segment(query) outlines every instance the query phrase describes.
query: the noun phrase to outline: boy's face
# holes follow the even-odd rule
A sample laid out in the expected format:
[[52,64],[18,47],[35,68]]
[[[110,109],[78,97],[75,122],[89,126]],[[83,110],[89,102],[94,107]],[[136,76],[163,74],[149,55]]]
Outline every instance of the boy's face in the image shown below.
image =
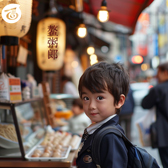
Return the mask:
[[120,100],[118,104],[114,105],[114,97],[106,90],[105,90],[101,93],[94,93],[90,92],[87,88],[83,87],[82,88],[82,97],[83,107],[84,111],[89,118],[90,118],[92,122],[96,122],[96,123],[101,121],[116,113],[116,108],[120,108],[123,104],[125,100],[125,96],[123,95],[120,96]]

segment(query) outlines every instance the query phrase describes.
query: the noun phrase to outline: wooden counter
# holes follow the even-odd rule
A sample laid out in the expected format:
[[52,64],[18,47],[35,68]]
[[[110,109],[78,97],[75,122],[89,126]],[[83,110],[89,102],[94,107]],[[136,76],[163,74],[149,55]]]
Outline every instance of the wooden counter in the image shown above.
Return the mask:
[[0,160],[0,167],[47,167],[64,168],[71,168],[75,157],[76,151],[73,151],[72,153],[71,151],[67,159],[60,161],[35,161],[19,160]]

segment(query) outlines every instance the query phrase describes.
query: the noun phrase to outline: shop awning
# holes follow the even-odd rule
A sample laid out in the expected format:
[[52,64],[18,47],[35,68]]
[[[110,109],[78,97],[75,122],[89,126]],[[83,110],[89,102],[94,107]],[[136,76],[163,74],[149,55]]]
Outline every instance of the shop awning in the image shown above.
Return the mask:
[[[129,35],[134,33],[135,26],[137,22],[139,16],[143,10],[151,4],[154,0],[106,0],[107,4],[107,9],[110,11],[109,16],[109,21],[105,23],[102,23],[98,22],[97,17],[98,10],[99,10],[101,6],[102,0],[54,0],[59,5],[63,7],[58,10],[61,14],[61,19],[65,21],[67,23],[68,29],[72,29],[74,30],[77,25],[81,22],[80,14],[74,10],[70,7],[75,7],[75,5],[77,6],[79,1],[83,4],[84,21],[88,28],[89,26],[92,27],[99,29],[103,31],[118,33],[121,33]],[[33,13],[33,19],[38,20],[42,19],[42,17],[48,6],[49,0],[33,0],[34,5],[36,1],[39,4],[33,6],[33,11],[35,12],[37,8],[38,13],[40,13],[36,16],[34,16],[34,12]]]
[[[115,24],[121,25],[130,30],[127,32],[131,34],[135,31],[134,30],[135,26],[138,18],[141,12],[153,2],[153,0],[106,0],[108,10],[110,10],[109,16],[109,21]],[[84,1],[84,11],[93,15],[96,17],[101,5],[102,0],[87,0],[89,1]],[[103,26],[106,27],[106,26],[107,25]],[[106,24],[105,22],[104,24]]]

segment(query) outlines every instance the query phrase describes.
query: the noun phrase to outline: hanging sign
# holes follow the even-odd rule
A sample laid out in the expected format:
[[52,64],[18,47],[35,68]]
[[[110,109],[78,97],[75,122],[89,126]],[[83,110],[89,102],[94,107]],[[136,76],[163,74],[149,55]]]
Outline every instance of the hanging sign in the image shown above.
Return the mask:
[[49,17],[50,18],[45,18],[40,21],[37,26],[37,45],[36,43],[37,49],[37,61],[39,68],[45,71],[58,70],[63,66],[64,55],[65,51],[66,34],[66,30],[65,23],[61,20],[57,18],[53,18]]

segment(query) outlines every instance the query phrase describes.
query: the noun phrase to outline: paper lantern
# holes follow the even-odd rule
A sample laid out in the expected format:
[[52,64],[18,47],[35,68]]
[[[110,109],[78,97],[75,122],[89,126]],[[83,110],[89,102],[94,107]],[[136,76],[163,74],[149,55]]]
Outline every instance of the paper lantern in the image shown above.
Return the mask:
[[2,42],[7,35],[8,39],[11,37],[19,38],[24,36],[28,31],[30,27],[31,20],[32,6],[32,0],[1,0],[0,3],[0,32],[1,40]]
[[65,23],[61,20],[57,18],[47,17],[49,18],[45,18],[40,21],[37,26],[37,45],[36,43],[37,51],[37,61],[39,68],[45,71],[59,70],[63,65],[64,55],[65,50],[66,34],[66,28]]

